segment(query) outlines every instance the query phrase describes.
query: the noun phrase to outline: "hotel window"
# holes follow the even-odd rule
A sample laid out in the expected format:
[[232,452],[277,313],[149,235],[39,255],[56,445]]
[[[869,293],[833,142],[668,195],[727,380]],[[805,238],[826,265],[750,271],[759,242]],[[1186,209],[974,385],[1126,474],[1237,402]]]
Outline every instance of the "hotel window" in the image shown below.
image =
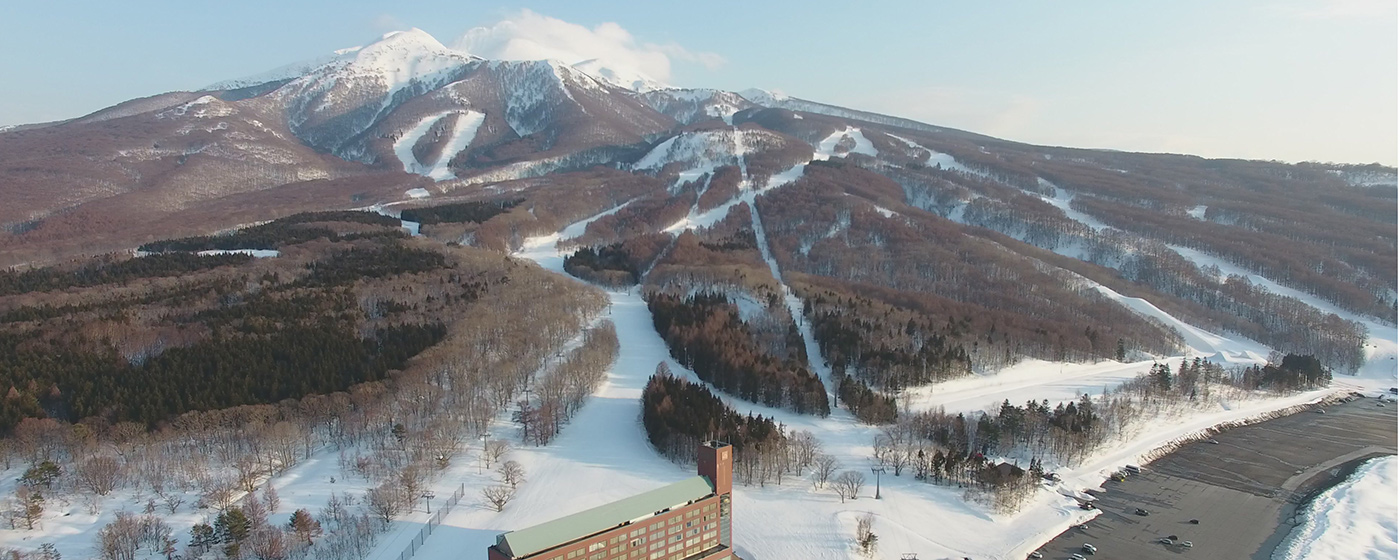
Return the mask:
[[590,545],[587,552],[592,552],[606,546],[606,542],[598,542]]
[[712,522],[705,525],[704,529],[708,530],[717,528],[717,522]]
[[710,531],[701,536],[703,539],[707,540],[715,538],[717,534],[717,531]]

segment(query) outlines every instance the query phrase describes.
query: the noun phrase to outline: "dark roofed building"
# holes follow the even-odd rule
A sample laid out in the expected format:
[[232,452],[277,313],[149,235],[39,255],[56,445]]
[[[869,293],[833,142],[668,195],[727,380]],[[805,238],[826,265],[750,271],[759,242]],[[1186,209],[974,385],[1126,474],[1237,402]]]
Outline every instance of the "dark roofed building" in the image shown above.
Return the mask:
[[651,491],[523,529],[498,535],[496,544],[488,548],[488,560],[721,560],[733,558],[731,530],[732,448],[727,443],[707,442],[699,447],[698,475]]

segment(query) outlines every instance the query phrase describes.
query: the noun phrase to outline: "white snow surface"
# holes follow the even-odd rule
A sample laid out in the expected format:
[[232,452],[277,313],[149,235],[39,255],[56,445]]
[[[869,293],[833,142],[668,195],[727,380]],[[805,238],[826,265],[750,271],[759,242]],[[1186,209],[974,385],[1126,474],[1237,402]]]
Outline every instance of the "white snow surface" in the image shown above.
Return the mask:
[[1350,312],[1320,297],[1283,285],[1226,260],[1197,249],[1169,244],[1169,248],[1201,267],[1215,266],[1219,269],[1222,276],[1242,276],[1248,279],[1251,283],[1275,294],[1295,298],[1325,313],[1335,314],[1344,319],[1359,322],[1366,328],[1368,338],[1364,345],[1366,362],[1354,376],[1336,375],[1333,382],[1364,391],[1374,391],[1396,386],[1400,377],[1397,373],[1397,350],[1400,346],[1400,337],[1396,326],[1373,317]]
[[325,91],[341,80],[350,80],[376,82],[385,89],[384,100],[385,107],[393,100],[394,94],[415,81],[440,85],[444,78],[476,59],[468,54],[447,48],[426,32],[414,28],[407,31],[397,31],[386,34],[379,40],[360,48],[343,50],[344,54],[300,77],[278,91]]
[[923,146],[911,140],[891,134],[890,136],[900,141],[913,149],[919,149],[927,151],[928,155],[925,161],[925,165],[932,167],[937,166],[943,169],[984,177],[991,178],[988,174],[982,171],[972,169],[960,163],[952,156]]
[[1369,460],[1344,482],[1320,494],[1306,508],[1306,520],[1295,528],[1286,542],[1275,551],[1273,560],[1394,560],[1400,551],[1397,545],[1397,495],[1400,491],[1397,473],[1397,457],[1393,455]]
[[[917,482],[908,476],[882,478],[882,501],[869,500],[870,487],[862,498],[842,504],[830,491],[815,491],[807,481],[789,480],[780,485],[735,488],[735,552],[754,560],[858,558],[849,541],[856,515],[874,513],[883,551],[916,552],[923,558],[963,557],[1020,558],[1061,531],[1094,515],[1079,509],[1073,497],[1081,488],[1098,486],[1110,470],[1184,434],[1321,398],[1326,390],[1280,398],[1262,398],[1145,423],[1139,432],[1075,468],[1058,470],[1065,481],[1049,487],[1021,514],[1007,518],[963,502],[961,491]],[[458,529],[432,536],[419,555],[429,559],[446,558],[487,547],[498,531],[521,528],[679,480],[690,474],[691,469],[666,463],[650,450],[636,422],[640,392],[658,362],[666,362],[674,372],[697,381],[693,374],[670,358],[636,289],[608,293],[612,304],[606,315],[616,324],[622,348],[606,384],[550,447],[516,451],[514,456],[532,476],[506,511],[498,514],[479,508],[456,509],[444,524]],[[1066,399],[1100,390],[1145,372],[1151,363],[1068,364],[1028,362],[1005,372],[941,385],[919,394],[916,408],[942,406],[951,411],[979,411],[1007,399],[1020,403],[1032,398]],[[879,428],[860,425],[838,408],[826,419],[790,413],[731,398],[724,399],[739,412],[773,416],[790,430],[811,430],[846,469],[865,470],[871,441]],[[563,233],[529,240],[518,255],[551,270],[561,273],[564,254],[556,246]],[[807,324],[799,323],[811,356],[819,356]],[[826,365],[817,358],[811,366],[829,384]],[[754,224],[760,248],[768,248],[760,220]],[[577,233],[594,217],[567,228],[566,232]],[[800,322],[800,303],[788,293],[787,304],[795,307]],[[765,252],[771,268],[777,265]]]
[[603,81],[614,86],[640,93],[670,87],[665,84],[648,76],[639,70],[609,63],[600,59],[595,58],[574,63],[569,66],[573,68]]
[[232,250],[210,250],[198,251],[196,254],[203,256],[227,254],[244,254],[252,256],[256,258],[268,258],[280,256],[280,251],[276,250],[256,249],[234,249]]
[[[438,181],[457,178],[449,166],[450,160],[468,146],[474,138],[478,129],[485,117],[484,113],[473,111],[449,111],[425,116],[393,143],[393,151],[404,167],[405,172],[426,176]],[[435,123],[453,114],[461,115],[456,121],[450,136],[442,149],[438,158],[430,165],[419,162],[413,153],[413,148]]]
[[[1076,468],[1050,465],[1064,480],[1048,486],[1018,516],[1001,516],[963,500],[961,491],[888,475],[881,480],[882,501],[872,500],[873,479],[859,499],[843,503],[829,490],[814,490],[806,479],[788,477],[782,484],[735,488],[734,550],[749,560],[859,559],[851,543],[856,516],[873,513],[883,552],[916,552],[920,558],[969,557],[1019,560],[1061,531],[1098,513],[1080,510],[1075,499],[1082,489],[1100,485],[1109,471],[1173,439],[1222,423],[1316,400],[1327,391],[1234,402],[1143,423],[1139,431],[1110,446]],[[622,348],[603,383],[549,447],[517,447],[504,458],[521,462],[528,477],[502,513],[481,505],[480,490],[495,483],[492,472],[478,473],[479,445],[470,444],[430,486],[435,491],[434,510],[461,484],[467,495],[417,550],[415,560],[440,560],[482,555],[500,532],[518,529],[650,490],[693,475],[693,468],[670,463],[652,451],[638,421],[641,391],[659,361],[694,381],[694,374],[671,359],[638,289],[608,292],[611,305],[603,317],[615,323]],[[1144,372],[1150,364],[1066,364],[1029,361],[997,374],[982,375],[921,390],[911,399],[915,408],[943,407],[952,412],[984,410],[1006,399],[1019,403],[1029,399],[1063,400],[1098,391]],[[28,550],[52,541],[64,555],[77,558],[93,554],[97,528],[109,522],[117,509],[138,510],[145,499],[124,488],[108,498],[100,515],[88,515],[79,500],[52,506],[36,531],[0,529],[0,542]],[[871,440],[880,428],[858,424],[839,407],[827,418],[798,415],[731,398],[724,399],[739,412],[772,416],[789,430],[810,430],[845,469],[864,471],[870,466]],[[362,495],[369,484],[361,478],[341,475],[335,450],[325,449],[271,481],[281,494],[282,506],[269,517],[282,520],[298,507],[317,511],[331,491]],[[562,275],[564,251],[557,242],[581,234],[589,222],[618,210],[620,206],[566,227],[560,233],[528,239],[518,256]],[[396,560],[428,518],[420,503],[394,523],[368,557],[372,560]],[[801,321],[800,304],[789,292],[784,302],[795,312],[814,370],[830,388],[829,371],[818,352],[808,323]],[[166,519],[178,534],[187,534],[189,525],[205,519],[208,513],[188,508]],[[493,437],[513,439],[516,430],[505,411],[493,427]],[[761,222],[755,220],[756,236],[777,279],[783,278],[769,253]],[[0,475],[0,493],[11,493],[21,466]],[[801,176],[800,164],[769,185]],[[385,214],[393,212],[389,207],[372,207]]]
[[[814,159],[826,160],[832,157],[843,157],[851,153],[855,153],[878,157],[878,152],[871,143],[858,128],[848,126],[843,129],[836,130],[816,145],[817,157]],[[848,137],[855,141],[855,145],[849,152],[835,153],[837,144]]]
[[1193,218],[1199,220],[1205,220],[1205,214],[1208,207],[1205,205],[1198,205],[1188,210],[1187,209],[1187,214]]
[[414,188],[405,191],[405,195],[412,199],[419,199],[428,198],[432,195],[427,189],[421,188]]

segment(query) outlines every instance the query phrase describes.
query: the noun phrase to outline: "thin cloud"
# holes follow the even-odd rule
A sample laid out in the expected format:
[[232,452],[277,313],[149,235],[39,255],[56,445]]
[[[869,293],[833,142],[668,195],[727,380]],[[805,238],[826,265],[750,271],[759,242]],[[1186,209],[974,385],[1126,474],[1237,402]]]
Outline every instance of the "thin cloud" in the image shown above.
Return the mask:
[[726,62],[719,54],[693,51],[674,43],[665,44],[639,43],[625,28],[614,22],[603,23],[591,28],[539,14],[529,10],[523,11],[491,26],[472,28],[455,43],[454,47],[484,58],[503,60],[529,60],[552,59],[571,64],[596,59],[615,69],[635,72],[661,82],[670,80],[673,60],[699,64],[713,71]]
[[386,13],[380,14],[373,18],[371,24],[374,29],[379,32],[385,32],[403,30],[411,27],[395,16]]

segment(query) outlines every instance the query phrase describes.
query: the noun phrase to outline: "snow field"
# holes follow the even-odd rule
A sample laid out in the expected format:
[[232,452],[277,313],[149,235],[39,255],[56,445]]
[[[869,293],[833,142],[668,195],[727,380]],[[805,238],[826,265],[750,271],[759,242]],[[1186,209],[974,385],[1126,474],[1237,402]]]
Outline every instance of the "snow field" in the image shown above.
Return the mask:
[[1400,478],[1397,474],[1397,457],[1393,455],[1369,460],[1344,482],[1319,495],[1309,504],[1304,513],[1306,519],[1294,529],[1286,542],[1275,551],[1274,560],[1338,560],[1345,559],[1390,560],[1396,558],[1400,551],[1397,545],[1397,497],[1400,493]]

